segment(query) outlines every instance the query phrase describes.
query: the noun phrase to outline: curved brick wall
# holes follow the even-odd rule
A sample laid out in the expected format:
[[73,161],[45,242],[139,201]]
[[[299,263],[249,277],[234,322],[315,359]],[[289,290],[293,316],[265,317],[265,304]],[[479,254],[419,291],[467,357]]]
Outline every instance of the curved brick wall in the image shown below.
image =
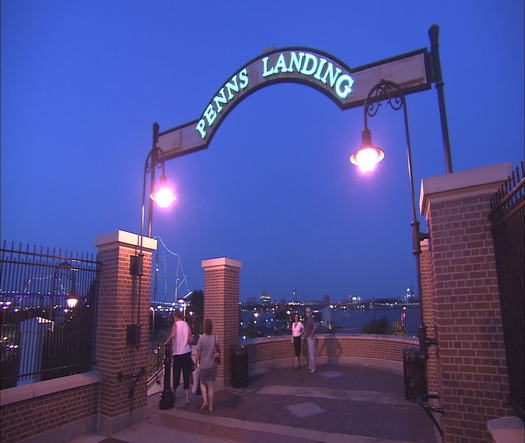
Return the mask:
[[[324,357],[329,360],[348,357],[357,358],[367,358],[397,362],[402,363],[402,351],[406,348],[418,348],[418,338],[382,335],[347,335],[319,334],[317,338],[317,357]],[[274,360],[292,358],[294,354],[292,345],[290,341],[290,336],[251,339],[241,342],[247,346],[249,364],[264,362]]]

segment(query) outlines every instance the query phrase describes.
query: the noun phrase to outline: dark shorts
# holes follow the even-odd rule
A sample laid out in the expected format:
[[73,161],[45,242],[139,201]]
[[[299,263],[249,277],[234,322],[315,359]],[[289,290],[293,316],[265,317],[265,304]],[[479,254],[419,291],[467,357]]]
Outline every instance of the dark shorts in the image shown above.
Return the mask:
[[293,337],[293,342],[294,346],[295,356],[299,357],[301,354],[301,338],[300,336],[298,337]]
[[217,372],[217,366],[214,366],[210,368],[200,368],[200,372],[199,374],[201,383],[205,383],[216,380]]
[[175,355],[173,357],[173,386],[175,390],[180,384],[180,376],[182,371],[183,377],[184,390],[188,390],[190,385],[190,376],[192,369],[193,362],[191,357],[191,353],[185,353],[187,354]]

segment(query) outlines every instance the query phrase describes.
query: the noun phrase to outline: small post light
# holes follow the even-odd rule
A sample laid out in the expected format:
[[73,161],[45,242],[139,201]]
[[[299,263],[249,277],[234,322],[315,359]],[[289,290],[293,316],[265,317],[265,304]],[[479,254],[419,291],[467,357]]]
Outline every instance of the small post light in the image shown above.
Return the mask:
[[67,306],[71,309],[75,308],[79,301],[75,291],[71,291],[71,292],[66,300],[66,302]]
[[77,294],[76,283],[76,276],[75,272],[77,272],[72,268],[70,269],[71,275],[71,287],[67,298],[66,301],[67,306],[71,309],[75,308],[79,301],[79,298]]
[[357,165],[363,173],[374,171],[377,162],[378,164],[384,157],[384,152],[379,148],[373,145],[372,141],[371,132],[369,129],[365,129],[362,133],[362,142],[360,148],[351,155],[350,159],[351,163]]

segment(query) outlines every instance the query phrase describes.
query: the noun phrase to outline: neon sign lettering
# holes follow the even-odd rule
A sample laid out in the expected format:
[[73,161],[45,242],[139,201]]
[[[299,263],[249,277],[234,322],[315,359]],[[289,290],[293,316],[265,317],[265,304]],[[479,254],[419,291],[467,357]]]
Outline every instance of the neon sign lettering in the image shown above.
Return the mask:
[[353,91],[354,80],[340,63],[326,58],[321,54],[291,48],[266,55],[251,62],[242,69],[223,85],[206,107],[195,127],[201,141],[207,142],[209,133],[213,133],[226,113],[225,109],[232,107],[246,95],[255,90],[272,83],[289,81],[307,83],[322,90],[338,103],[342,103]]
[[[280,54],[274,67],[268,68],[268,63],[269,57],[262,58],[263,68],[263,77],[268,77],[280,73],[290,73],[294,72],[299,73],[305,76],[310,76],[326,85],[329,77],[330,79],[329,84],[335,91],[340,98],[344,99],[352,92],[352,88],[354,81],[349,74],[340,75],[342,70],[331,63],[324,58],[315,56],[314,54],[302,52],[290,52],[288,63],[286,61],[284,52]],[[327,68],[323,71],[325,64]]]
[[249,81],[247,69],[245,68],[235,75],[220,89],[218,94],[214,97],[212,101],[206,108],[202,117],[197,124],[196,129],[203,140],[207,134],[206,127],[212,127],[218,115],[222,112],[223,108],[220,104],[227,104],[236,97],[233,93],[239,93],[239,91],[245,89],[248,85]]

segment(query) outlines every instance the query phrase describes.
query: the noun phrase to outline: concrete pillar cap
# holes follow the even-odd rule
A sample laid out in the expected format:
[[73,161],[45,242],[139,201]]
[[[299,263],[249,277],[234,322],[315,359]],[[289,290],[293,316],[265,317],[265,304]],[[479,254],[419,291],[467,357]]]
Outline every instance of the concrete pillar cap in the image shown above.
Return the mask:
[[[140,247],[140,236],[136,234],[120,230],[115,231],[95,237],[94,243],[96,247],[100,248],[108,246],[112,244],[119,244],[125,246]],[[143,249],[151,251],[157,249],[157,240],[152,238],[147,237],[143,237]]]
[[505,181],[512,172],[512,162],[506,162],[498,164],[446,174],[423,179],[421,183],[420,202],[420,210],[422,215],[425,215],[428,202],[429,196],[437,194],[444,195],[452,193],[459,190],[467,190],[467,188],[478,188],[489,185],[498,185]]
[[202,267],[206,269],[216,267],[223,267],[227,266],[237,268],[241,268],[242,264],[240,261],[225,257],[220,257],[222,258],[218,258],[202,260],[201,263]]

